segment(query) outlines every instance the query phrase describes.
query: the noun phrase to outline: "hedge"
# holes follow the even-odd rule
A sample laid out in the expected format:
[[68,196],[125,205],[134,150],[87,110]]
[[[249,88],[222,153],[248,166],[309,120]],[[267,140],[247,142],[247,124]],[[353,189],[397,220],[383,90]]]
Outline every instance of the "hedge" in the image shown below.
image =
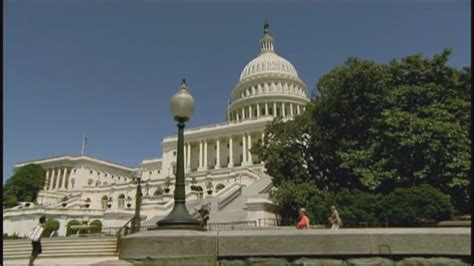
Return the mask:
[[54,219],[48,219],[46,222],[43,233],[42,232],[42,237],[49,237],[50,235],[53,231],[57,231],[60,227],[60,223],[58,220]]
[[90,229],[90,233],[100,233],[102,230],[102,222],[99,220],[94,220],[89,224],[91,225],[95,225],[98,227],[93,227]]
[[77,220],[72,220],[67,223],[67,227],[66,236],[73,235],[77,233],[78,229],[72,229],[71,226],[76,225],[80,225],[81,223]]

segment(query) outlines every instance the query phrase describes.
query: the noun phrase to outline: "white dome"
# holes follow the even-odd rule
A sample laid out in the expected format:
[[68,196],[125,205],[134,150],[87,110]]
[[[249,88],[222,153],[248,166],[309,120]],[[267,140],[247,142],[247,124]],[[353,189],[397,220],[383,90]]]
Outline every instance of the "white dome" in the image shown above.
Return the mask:
[[287,74],[292,76],[298,78],[297,72],[293,65],[287,60],[281,57],[272,51],[266,51],[268,52],[263,52],[257,57],[252,60],[246,65],[241,73],[240,77],[240,81],[254,75],[265,73],[278,73]]

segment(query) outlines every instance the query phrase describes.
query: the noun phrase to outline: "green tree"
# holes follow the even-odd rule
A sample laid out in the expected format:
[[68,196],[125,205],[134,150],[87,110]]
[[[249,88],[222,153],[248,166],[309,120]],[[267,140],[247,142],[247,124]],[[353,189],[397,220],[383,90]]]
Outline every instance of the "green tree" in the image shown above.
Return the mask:
[[42,232],[42,237],[49,237],[52,232],[55,231],[59,230],[60,226],[60,222],[58,220],[54,219],[48,219],[46,222],[43,233]]
[[382,211],[379,219],[388,221],[390,225],[401,226],[413,226],[420,225],[424,222],[435,222],[449,219],[453,213],[453,206],[449,197],[438,190],[426,184],[418,187],[402,188],[398,188],[385,197],[383,197],[382,204]]
[[45,183],[45,172],[40,165],[34,164],[28,164],[16,170],[12,177],[8,179],[4,187],[3,194],[3,203],[6,208],[13,207],[17,205],[19,201],[36,201],[37,196],[39,191],[44,187]]
[[[456,69],[446,65],[451,50],[445,50],[432,58],[424,58],[419,55],[409,56],[399,61],[394,60],[387,64],[380,64],[355,58],[351,58],[322,77],[318,83],[319,96],[306,106],[306,111],[291,121],[274,120],[265,130],[266,138],[252,149],[265,162],[268,174],[274,177],[273,182],[277,187],[286,182],[291,182],[295,185],[311,182],[319,190],[337,194],[341,190],[381,193],[387,194],[399,187],[407,187],[428,184],[451,196],[458,210],[465,213],[470,205],[469,189],[470,185],[471,104],[470,100],[471,80],[470,68]],[[289,198],[279,197],[285,192],[281,192],[275,197],[280,204]]]

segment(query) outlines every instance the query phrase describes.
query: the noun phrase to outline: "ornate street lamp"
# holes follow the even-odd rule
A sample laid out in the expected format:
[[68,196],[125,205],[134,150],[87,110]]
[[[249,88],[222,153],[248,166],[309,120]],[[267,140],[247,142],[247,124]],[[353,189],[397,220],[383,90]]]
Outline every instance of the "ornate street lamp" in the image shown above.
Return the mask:
[[186,200],[185,189],[184,160],[184,132],[185,122],[192,116],[194,109],[194,100],[187,88],[185,79],[183,79],[181,86],[176,94],[171,99],[171,105],[170,105],[174,118],[178,123],[177,165],[176,179],[175,183],[174,200],[174,206],[172,210],[166,218],[157,222],[158,229],[182,229],[203,230],[199,221],[193,218],[188,211],[185,204]]
[[141,173],[139,170],[133,178],[133,181],[137,183],[136,197],[135,212],[134,218],[132,221],[132,226],[131,231],[132,233],[139,232],[140,230],[140,218],[141,200],[142,196],[141,183]]

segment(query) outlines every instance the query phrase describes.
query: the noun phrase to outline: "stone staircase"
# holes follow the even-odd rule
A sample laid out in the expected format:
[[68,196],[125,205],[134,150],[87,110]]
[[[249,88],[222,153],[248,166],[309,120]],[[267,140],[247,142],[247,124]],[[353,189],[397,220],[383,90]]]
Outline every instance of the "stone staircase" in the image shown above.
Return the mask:
[[[117,241],[117,237],[58,237],[56,238],[44,238],[42,241],[42,251],[41,258],[51,258],[86,257],[117,256],[116,249]],[[24,239],[19,240],[3,240],[3,259],[8,260],[23,259],[27,258],[31,255],[32,247],[31,241]]]
[[210,212],[210,218],[209,223],[225,223],[239,221],[247,221],[246,203],[248,198],[254,196],[261,194],[265,190],[271,185],[271,177],[266,176],[262,177],[254,183],[247,187],[243,187],[242,190],[241,195],[228,204],[221,210],[217,212]]

